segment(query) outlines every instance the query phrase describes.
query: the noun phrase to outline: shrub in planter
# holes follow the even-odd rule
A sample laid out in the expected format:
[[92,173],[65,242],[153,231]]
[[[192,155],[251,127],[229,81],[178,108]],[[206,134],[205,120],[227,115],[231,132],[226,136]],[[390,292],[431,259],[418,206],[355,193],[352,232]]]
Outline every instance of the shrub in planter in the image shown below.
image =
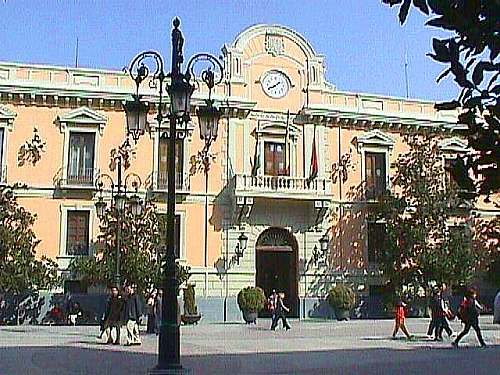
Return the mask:
[[198,312],[195,300],[195,292],[194,285],[189,285],[183,290],[184,308],[184,313],[181,317],[182,322],[185,324],[196,324],[200,320],[201,316]]
[[346,320],[349,316],[349,312],[355,305],[355,294],[351,288],[343,284],[339,284],[330,290],[328,297],[328,302],[331,307],[335,310],[338,320]]
[[239,292],[237,298],[238,305],[243,314],[244,319],[248,323],[255,323],[257,316],[258,312],[262,310],[265,306],[266,302],[266,298],[264,292],[261,288],[257,287],[246,287]]

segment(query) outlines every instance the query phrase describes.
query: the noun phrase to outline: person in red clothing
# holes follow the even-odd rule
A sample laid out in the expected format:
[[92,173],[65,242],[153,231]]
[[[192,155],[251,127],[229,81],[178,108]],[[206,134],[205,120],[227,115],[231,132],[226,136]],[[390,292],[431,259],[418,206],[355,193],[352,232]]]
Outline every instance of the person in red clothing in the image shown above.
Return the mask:
[[406,311],[406,307],[407,305],[400,299],[399,299],[397,305],[396,303],[395,316],[395,325],[392,337],[395,338],[399,330],[400,328],[409,340],[410,338],[411,340],[411,336],[408,331],[405,324]]

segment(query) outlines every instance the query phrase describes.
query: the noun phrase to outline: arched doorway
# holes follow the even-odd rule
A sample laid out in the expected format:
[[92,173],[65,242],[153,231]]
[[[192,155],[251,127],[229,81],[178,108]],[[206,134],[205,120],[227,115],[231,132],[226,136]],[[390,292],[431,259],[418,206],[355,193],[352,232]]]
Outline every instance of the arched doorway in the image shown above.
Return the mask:
[[[298,295],[298,246],[294,237],[290,232],[283,228],[271,227],[261,233],[257,240],[256,247],[256,285],[262,288],[268,297],[274,288],[279,292],[284,292],[286,296],[285,302],[290,308],[289,316],[298,317],[299,313],[298,308],[299,304]],[[269,312],[263,311],[261,316],[270,316]]]

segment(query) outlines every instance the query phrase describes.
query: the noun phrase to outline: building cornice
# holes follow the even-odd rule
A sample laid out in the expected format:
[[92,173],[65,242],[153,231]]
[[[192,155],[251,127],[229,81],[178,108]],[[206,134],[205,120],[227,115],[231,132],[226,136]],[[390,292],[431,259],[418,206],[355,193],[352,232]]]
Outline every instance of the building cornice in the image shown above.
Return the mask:
[[344,126],[348,126],[364,128],[371,128],[375,126],[386,127],[393,127],[397,129],[404,127],[410,127],[418,130],[424,128],[440,128],[444,130],[458,130],[457,117],[443,115],[439,112],[434,114],[426,114],[416,113],[411,115],[406,112],[402,112],[397,113],[381,110],[372,110],[361,108],[355,109],[335,106],[323,105],[311,105],[302,109],[296,121],[304,123],[323,123],[335,125],[339,124]]

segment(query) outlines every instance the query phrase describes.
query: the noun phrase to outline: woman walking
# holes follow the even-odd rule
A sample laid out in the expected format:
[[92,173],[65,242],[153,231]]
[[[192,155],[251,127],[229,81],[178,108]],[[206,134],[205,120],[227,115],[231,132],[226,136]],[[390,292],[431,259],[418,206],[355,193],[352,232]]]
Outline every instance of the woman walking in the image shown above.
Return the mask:
[[393,339],[396,338],[398,332],[400,328],[409,340],[410,338],[411,340],[411,336],[408,331],[405,324],[406,309],[406,305],[400,298],[396,306],[395,315],[395,325],[394,330],[392,335]]
[[271,330],[275,330],[278,323],[278,321],[281,317],[283,326],[287,331],[291,328],[287,321],[286,316],[286,312],[289,312],[289,308],[284,305],[284,301],[285,295],[282,291],[281,293],[278,293],[276,306],[272,321]]

